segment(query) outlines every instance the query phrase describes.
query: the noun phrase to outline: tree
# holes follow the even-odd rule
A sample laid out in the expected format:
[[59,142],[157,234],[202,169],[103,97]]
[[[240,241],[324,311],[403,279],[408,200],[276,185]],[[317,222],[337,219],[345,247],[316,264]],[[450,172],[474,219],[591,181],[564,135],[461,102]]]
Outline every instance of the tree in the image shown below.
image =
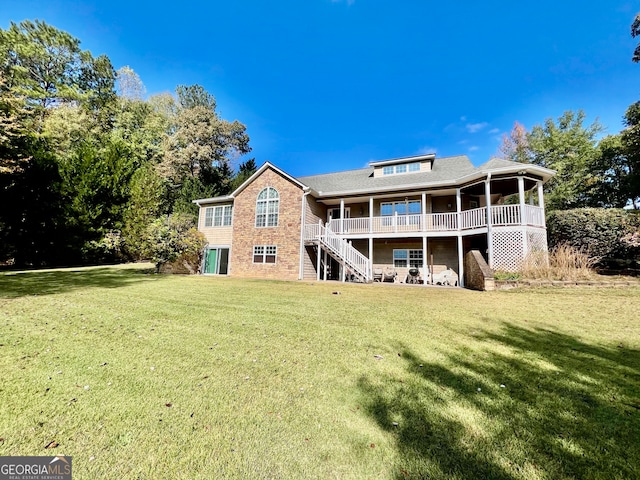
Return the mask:
[[7,88],[7,82],[4,72],[0,71],[0,174],[8,174],[21,171],[29,157],[25,155],[24,143],[25,137],[28,133],[24,126],[24,118],[28,116],[28,112],[24,107],[22,99],[9,92]]
[[624,120],[626,128],[620,133],[620,138],[626,162],[625,167],[626,179],[625,184],[627,197],[636,209],[640,208],[640,102],[636,102],[630,106],[625,113]]
[[146,253],[144,245],[146,240],[146,230],[153,220],[160,217],[168,212],[166,186],[164,181],[159,177],[153,164],[148,162],[133,173],[130,185],[130,197],[123,216],[123,234],[126,252],[131,257],[137,260],[143,259]]
[[128,66],[124,66],[117,70],[116,77],[117,90],[120,97],[129,100],[142,100],[146,91],[146,89],[140,78],[134,70]]
[[246,127],[237,121],[230,122],[220,118],[216,112],[215,98],[198,85],[188,86],[179,86],[177,90],[178,100],[175,110],[174,127],[167,136],[164,158],[158,166],[159,173],[168,183],[176,211],[189,212],[195,216],[196,209],[191,202],[194,198],[227,194],[231,191],[233,172],[230,164],[237,157],[250,151],[249,138],[246,132]]
[[524,125],[516,121],[509,135],[504,134],[503,137],[501,146],[499,148],[499,155],[504,158],[515,162],[526,163],[531,163],[531,154],[527,137],[528,133]]
[[101,107],[112,98],[115,74],[109,60],[105,55],[94,59],[91,53],[80,49],[80,41],[69,34],[38,20],[34,22],[26,20],[18,24],[11,22],[9,30],[0,30],[0,68],[4,73],[9,82],[8,87],[12,92],[25,98],[26,104],[44,116],[47,107],[71,101],[85,103],[94,107]]
[[555,121],[550,118],[546,119],[543,125],[536,125],[527,136],[531,156],[533,163],[557,171],[556,176],[544,185],[547,192],[546,203],[550,209],[564,209],[578,207],[589,206],[592,200],[591,192],[598,180],[593,170],[594,165],[598,159],[599,153],[596,136],[604,130],[597,120],[587,127],[582,126],[586,115],[581,110],[577,112],[567,111]]
[[165,264],[175,261],[179,256],[184,255],[199,256],[206,244],[206,240],[201,232],[197,231],[192,216],[178,214],[176,215],[170,215],[165,218],[158,218],[148,227],[147,232],[146,245],[151,258],[156,266],[156,272],[159,272],[161,267]]
[[[631,29],[631,34],[632,38],[636,38],[636,37],[640,36],[640,13],[636,15],[636,16],[632,24]],[[640,42],[636,47],[633,54],[632,61],[637,63],[640,62]]]

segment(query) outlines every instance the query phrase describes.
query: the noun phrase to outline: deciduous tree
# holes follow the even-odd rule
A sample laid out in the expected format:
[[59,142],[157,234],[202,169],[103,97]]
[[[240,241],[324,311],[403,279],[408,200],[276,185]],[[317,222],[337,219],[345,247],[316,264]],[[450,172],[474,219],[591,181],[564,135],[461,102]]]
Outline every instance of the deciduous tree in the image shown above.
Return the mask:
[[584,127],[585,115],[583,111],[573,112],[568,110],[555,121],[550,118],[546,119],[543,125],[536,125],[527,136],[532,161],[537,164],[557,171],[556,176],[544,185],[547,192],[546,203],[550,209],[565,209],[585,206],[589,205],[592,198],[590,192],[597,181],[593,168],[600,152],[597,147],[597,135],[603,131],[602,125],[596,120],[590,126]]

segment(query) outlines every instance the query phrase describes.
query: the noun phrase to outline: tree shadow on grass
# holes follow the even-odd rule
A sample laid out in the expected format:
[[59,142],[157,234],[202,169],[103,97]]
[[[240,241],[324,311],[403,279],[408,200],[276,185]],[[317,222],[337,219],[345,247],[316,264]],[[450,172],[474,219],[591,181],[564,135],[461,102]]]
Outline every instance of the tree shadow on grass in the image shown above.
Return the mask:
[[366,411],[380,427],[394,435],[400,460],[396,468],[397,478],[462,478],[467,479],[566,478],[640,478],[640,352],[620,345],[608,347],[589,344],[567,335],[547,330],[528,330],[506,323],[499,333],[485,332],[475,336],[483,345],[482,349],[471,350],[463,347],[444,353],[446,360],[441,363],[428,363],[406,348],[400,348],[403,371],[400,378],[384,377],[360,378],[359,386],[365,397]]
[[17,298],[22,296],[55,294],[83,288],[117,288],[145,280],[153,270],[139,267],[138,265],[129,267],[99,267],[74,269],[38,270],[19,272],[11,272],[0,274],[0,298]]

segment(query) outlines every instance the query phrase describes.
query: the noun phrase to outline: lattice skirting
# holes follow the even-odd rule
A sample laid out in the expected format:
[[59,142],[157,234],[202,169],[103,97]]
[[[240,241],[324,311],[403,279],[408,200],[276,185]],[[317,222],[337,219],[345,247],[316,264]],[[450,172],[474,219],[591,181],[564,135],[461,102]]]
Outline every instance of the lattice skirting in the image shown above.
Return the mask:
[[528,254],[534,252],[547,252],[547,239],[545,230],[526,228],[511,228],[507,229],[499,228],[494,228],[492,232],[493,266],[494,270],[513,271],[518,271],[521,267],[523,261]]

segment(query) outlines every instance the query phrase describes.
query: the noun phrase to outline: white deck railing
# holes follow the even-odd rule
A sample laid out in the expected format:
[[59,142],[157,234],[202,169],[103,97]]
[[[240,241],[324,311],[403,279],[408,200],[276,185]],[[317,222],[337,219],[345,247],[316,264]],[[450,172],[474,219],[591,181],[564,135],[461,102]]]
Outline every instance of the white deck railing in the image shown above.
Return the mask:
[[[340,235],[349,235],[422,232],[448,232],[460,230],[484,229],[487,225],[487,208],[477,208],[460,212],[435,213],[336,219],[331,220],[328,225],[331,231]],[[509,226],[524,225],[540,227],[545,227],[544,209],[526,204],[522,210],[520,205],[497,205],[490,207],[492,225],[503,226]],[[305,226],[305,240],[314,240],[319,233],[320,225],[314,224]]]
[[[320,223],[315,225],[305,225],[305,239],[318,241],[326,248],[353,270],[364,278],[365,282],[372,280],[371,266],[368,258],[357,250],[348,242],[343,238],[335,234],[330,228],[326,228]],[[312,237],[307,237],[307,235],[312,235]]]

